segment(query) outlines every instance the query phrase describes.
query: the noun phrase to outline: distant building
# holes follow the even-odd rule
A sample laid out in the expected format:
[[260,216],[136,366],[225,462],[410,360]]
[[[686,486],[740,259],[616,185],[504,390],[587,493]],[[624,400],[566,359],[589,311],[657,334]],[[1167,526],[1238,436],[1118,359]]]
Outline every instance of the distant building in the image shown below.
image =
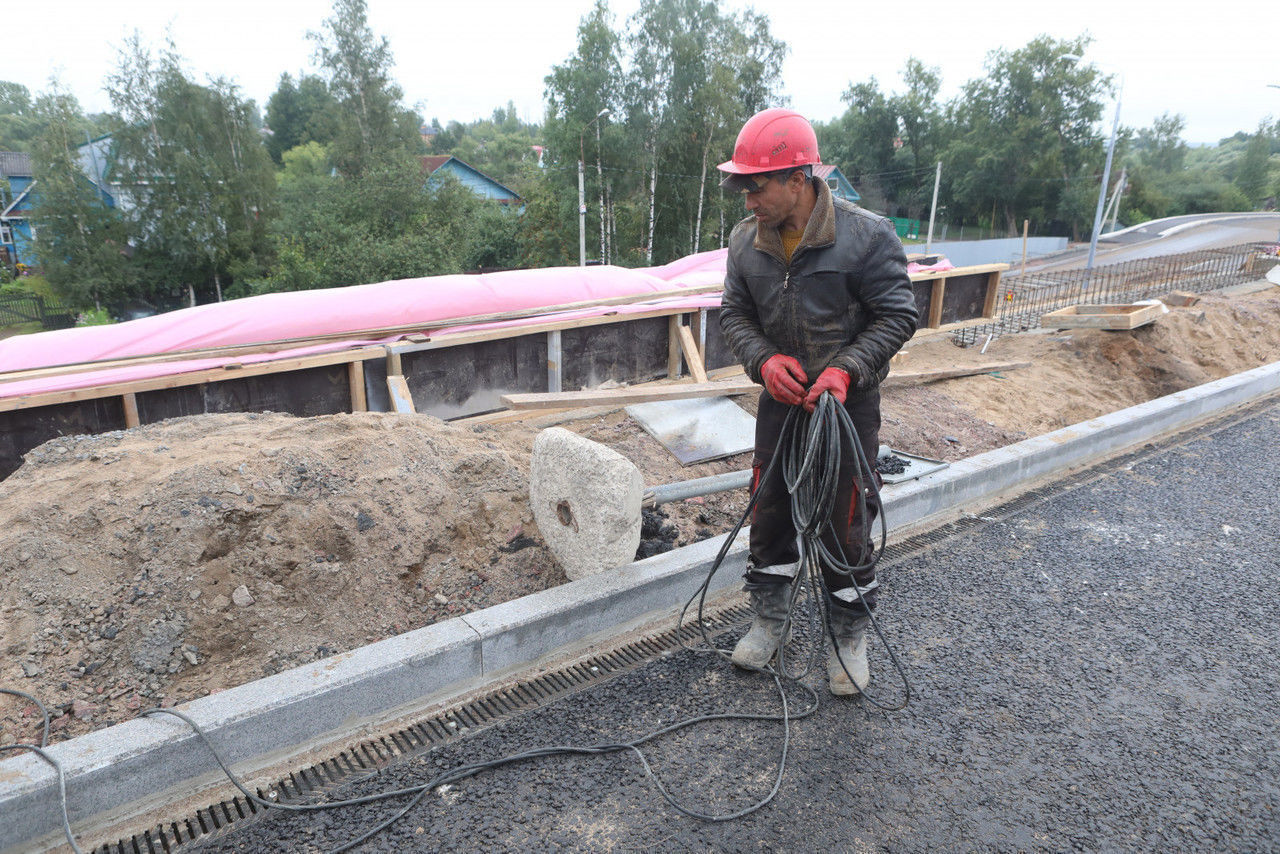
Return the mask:
[[861,197],[851,183],[834,164],[818,164],[813,167],[813,174],[826,182],[834,197],[846,200],[852,203],[860,202]]
[[[0,186],[0,259],[11,266],[18,263],[33,265],[37,262],[34,249],[35,229],[31,221],[31,213],[39,204],[38,184],[34,179],[30,154],[17,152],[0,152],[0,178],[8,181],[7,193]],[[110,183],[109,178],[113,141],[109,134],[77,146],[77,159],[87,182],[96,189],[104,205],[109,208],[123,207],[128,210],[130,201],[120,185]]]
[[421,157],[423,170],[429,174],[427,181],[428,186],[447,175],[456,179],[477,195],[486,200],[492,200],[505,205],[523,205],[523,199],[514,191],[452,155],[429,155]]
[[7,187],[0,183],[0,261],[10,267],[20,262],[31,263],[33,259],[31,248],[33,236],[29,219],[32,203],[31,187],[34,182],[31,159],[29,154],[17,152],[0,152],[0,181],[7,181]]
[[432,147],[435,137],[440,131],[432,124],[423,123],[420,127],[419,132],[423,142],[429,150]]

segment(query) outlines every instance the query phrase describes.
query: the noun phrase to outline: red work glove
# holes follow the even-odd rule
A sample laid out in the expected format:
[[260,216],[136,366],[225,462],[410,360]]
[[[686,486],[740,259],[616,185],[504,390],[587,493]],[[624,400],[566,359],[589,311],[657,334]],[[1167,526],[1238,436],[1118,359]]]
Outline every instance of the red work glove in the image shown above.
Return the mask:
[[788,405],[800,405],[804,399],[805,389],[803,385],[809,381],[800,363],[794,358],[781,354],[776,354],[764,362],[761,368],[761,374],[766,390],[778,402]]
[[804,409],[811,413],[815,410],[816,405],[823,392],[829,392],[841,405],[845,402],[851,379],[849,373],[839,368],[829,367],[823,370],[808,392],[803,402]]

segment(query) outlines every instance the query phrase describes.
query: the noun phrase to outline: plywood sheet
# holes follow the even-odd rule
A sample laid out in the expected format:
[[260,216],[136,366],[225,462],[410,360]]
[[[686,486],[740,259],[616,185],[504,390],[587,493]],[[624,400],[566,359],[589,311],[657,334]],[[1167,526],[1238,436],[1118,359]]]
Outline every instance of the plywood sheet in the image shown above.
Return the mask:
[[668,450],[685,466],[731,456],[751,450],[754,446],[755,419],[726,397],[663,401],[635,404],[626,408],[627,413]]

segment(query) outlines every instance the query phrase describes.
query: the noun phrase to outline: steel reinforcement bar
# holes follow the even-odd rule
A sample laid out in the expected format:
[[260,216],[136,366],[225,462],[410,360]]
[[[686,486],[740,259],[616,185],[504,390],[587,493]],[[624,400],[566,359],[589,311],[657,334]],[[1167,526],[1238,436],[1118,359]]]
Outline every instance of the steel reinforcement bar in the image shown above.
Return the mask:
[[965,327],[954,332],[953,339],[964,347],[991,338],[1040,327],[1042,314],[1072,305],[1127,304],[1164,295],[1174,290],[1202,293],[1258,279],[1249,262],[1251,257],[1263,244],[1246,243],[1232,246],[1135,260],[1092,268],[1005,276],[1001,281],[1000,308],[995,319],[987,323]]

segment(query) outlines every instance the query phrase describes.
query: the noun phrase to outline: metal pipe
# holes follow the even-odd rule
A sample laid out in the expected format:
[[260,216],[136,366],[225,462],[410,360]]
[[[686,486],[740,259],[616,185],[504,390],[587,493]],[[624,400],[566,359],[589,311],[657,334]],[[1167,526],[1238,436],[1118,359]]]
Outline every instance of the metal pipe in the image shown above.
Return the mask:
[[751,482],[752,469],[743,470],[651,487],[647,489],[642,499],[642,507],[649,508],[665,503],[749,487]]

